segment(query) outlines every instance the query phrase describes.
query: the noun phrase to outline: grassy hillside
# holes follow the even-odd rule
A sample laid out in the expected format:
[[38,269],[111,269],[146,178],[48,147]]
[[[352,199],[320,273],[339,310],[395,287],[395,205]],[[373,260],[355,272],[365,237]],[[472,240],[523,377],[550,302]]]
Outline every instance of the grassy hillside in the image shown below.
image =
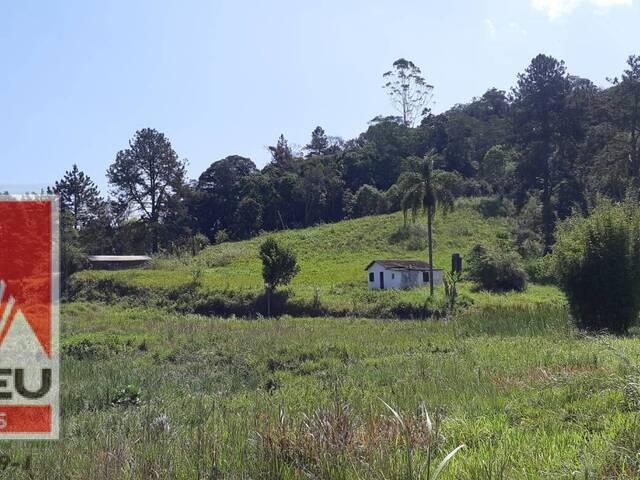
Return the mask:
[[[360,314],[379,315],[407,313],[413,315],[426,308],[427,290],[368,292],[364,269],[371,260],[388,258],[405,259],[426,259],[426,232],[421,222],[403,229],[402,215],[398,213],[363,218],[305,229],[280,232],[270,234],[280,242],[291,247],[297,254],[301,270],[288,289],[290,305],[307,307],[307,313],[314,304],[321,313],[336,314]],[[99,281],[117,282],[134,288],[162,290],[179,289],[196,282],[200,294],[230,306],[244,304],[247,310],[262,308],[259,297],[262,293],[261,265],[257,255],[259,244],[264,240],[263,236],[246,241],[231,242],[209,247],[195,257],[155,259],[150,268],[115,272],[89,271],[78,274],[76,280],[80,286],[84,286],[83,297],[92,299],[91,292],[104,290]],[[465,206],[446,216],[437,216],[434,227],[434,266],[449,269],[451,253],[459,252],[465,255],[476,242],[495,243],[500,238],[508,238],[511,225],[508,218],[485,219],[473,207]],[[558,295],[554,290],[533,287],[526,300]]]
[[[426,467],[428,446],[432,444],[433,466],[458,444],[466,445],[448,466],[443,479],[638,478],[640,467],[637,455],[640,430],[638,371],[640,345],[635,337],[584,337],[570,329],[565,309],[550,305],[526,310],[504,304],[498,309],[472,309],[450,321],[384,321],[348,318],[290,318],[254,321],[175,314],[160,310],[78,303],[63,306],[62,371],[62,442],[5,442],[2,451],[17,462],[33,455],[30,476],[12,467],[5,478],[90,479],[208,478],[357,479],[419,479],[417,472]],[[406,447],[399,425],[382,401],[397,408],[411,432],[413,477],[407,476]],[[418,408],[424,403],[439,432],[431,438]]]

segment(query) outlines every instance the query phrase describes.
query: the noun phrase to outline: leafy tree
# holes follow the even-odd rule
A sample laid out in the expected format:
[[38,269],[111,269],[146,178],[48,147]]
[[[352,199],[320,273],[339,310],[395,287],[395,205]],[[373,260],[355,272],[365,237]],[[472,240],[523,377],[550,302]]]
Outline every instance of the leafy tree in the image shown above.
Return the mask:
[[254,199],[250,197],[244,197],[239,203],[235,215],[235,229],[236,233],[239,238],[248,238],[258,233],[262,225],[262,205]]
[[[405,172],[418,173],[422,170],[419,159],[434,149],[433,182],[452,196],[498,195],[477,205],[483,214],[508,215],[515,207],[519,225],[515,233],[518,251],[530,261],[553,246],[555,222],[569,216],[574,209],[586,214],[601,194],[620,201],[631,191],[639,189],[640,80],[640,57],[630,56],[622,76],[610,88],[600,89],[588,80],[566,74],[563,62],[539,54],[520,76],[511,96],[493,87],[471,101],[434,116],[424,108],[433,92],[414,63],[400,58],[385,76],[385,86],[402,116],[375,117],[363,134],[345,142],[327,135],[320,126],[313,131],[303,159],[282,135],[270,150],[272,161],[261,171],[247,158],[234,155],[213,164],[186,188],[184,182],[184,167],[161,134],[149,129],[137,132],[128,149],[120,153],[110,171],[110,183],[119,202],[102,203],[99,209],[88,208],[93,183],[75,167],[57,185],[62,195],[85,182],[87,196],[80,187],[77,203],[71,192],[63,203],[63,212],[75,212],[76,244],[88,253],[129,252],[158,249],[158,243],[169,248],[182,248],[200,231],[211,238],[222,228],[235,237],[252,235],[259,228],[267,231],[305,226],[375,212],[366,195],[377,190],[382,197],[375,211],[400,209],[405,193],[396,182]],[[151,180],[163,171],[163,158],[180,173],[165,181]],[[259,216],[239,216],[260,210]],[[419,127],[412,127],[425,112]]]
[[384,204],[388,212],[395,212],[401,210],[401,203],[403,194],[400,190],[397,184],[393,184],[384,194]]
[[240,201],[246,193],[249,179],[257,175],[258,171],[255,165],[250,159],[237,155],[232,155],[213,163],[199,176],[196,189],[204,194],[197,203],[197,214],[199,225],[203,232],[210,234],[215,230],[232,228],[236,222],[236,214]]
[[517,291],[525,291],[527,284],[527,275],[522,265],[521,259],[516,253],[503,248],[497,249],[488,248],[478,243],[471,251],[468,256],[468,260],[467,275],[470,280],[477,282],[482,289],[494,292]]
[[419,67],[409,60],[401,58],[393,62],[392,69],[383,74],[383,78],[387,81],[383,86],[387,91],[390,96],[395,107],[402,115],[402,121],[405,126],[412,126],[417,119],[423,116],[427,113],[426,107],[431,99],[433,87],[426,82]]
[[272,185],[275,193],[274,203],[267,204],[264,199],[262,203],[269,206],[270,214],[269,216],[274,219],[274,226],[279,229],[285,229],[303,225],[304,219],[304,206],[305,202],[300,200],[300,178],[298,174],[294,172],[287,172],[283,174],[276,174],[270,171],[267,178]]
[[102,211],[104,202],[100,197],[98,189],[95,183],[83,172],[82,172],[75,163],[70,171],[66,171],[63,177],[60,181],[56,181],[53,190],[59,196],[61,212],[71,215],[73,229],[78,230],[87,226],[90,222],[98,217]]
[[353,200],[352,213],[353,218],[356,218],[384,212],[385,199],[384,194],[374,187],[370,185],[363,185],[356,193]]
[[579,328],[596,331],[605,330],[622,334],[637,321],[640,310],[640,208],[636,202],[617,204],[604,200],[588,217],[572,216],[560,224],[553,254],[556,275],[562,289],[566,293],[573,317]]
[[302,166],[295,191],[296,197],[302,200],[303,213],[302,218],[302,222],[304,226],[312,225],[317,219],[324,209],[324,194],[326,191],[326,173],[322,167],[316,163],[313,163]]
[[189,185],[185,184],[176,189],[173,195],[168,197],[165,208],[166,212],[163,216],[162,221],[162,226],[159,230],[162,245],[168,245],[173,251],[177,251],[195,250],[193,242],[195,234],[198,228],[196,213],[193,208],[201,198],[200,192],[196,191],[193,184]]
[[59,196],[61,213],[60,225],[61,237],[60,255],[61,259],[61,281],[64,289],[69,276],[88,265],[87,253],[102,253],[111,252],[113,233],[107,204],[99,195],[98,188],[92,180],[74,164],[71,170],[66,172],[60,181],[55,182],[52,192]]
[[363,146],[356,146],[344,150],[339,157],[342,164],[342,177],[346,187],[353,191],[357,191],[362,185],[374,183],[373,166],[376,161],[377,152],[374,143],[368,143]]
[[636,182],[636,186],[640,180],[640,156],[638,150],[638,141],[640,134],[640,56],[632,55],[628,57],[627,64],[628,68],[623,73],[620,80],[614,78],[614,84],[619,85],[621,96],[622,104],[619,109],[622,115],[621,121],[623,126],[628,131],[628,146],[629,174]]
[[406,222],[407,213],[411,211],[414,220],[420,210],[426,212],[427,222],[428,259],[429,261],[430,295],[433,296],[433,251],[432,222],[439,202],[445,212],[454,207],[454,199],[450,192],[444,188],[435,178],[433,168],[435,153],[430,151],[421,163],[418,171],[403,173],[398,180],[398,186],[403,193],[401,205]]
[[146,128],[137,131],[134,137],[129,143],[129,148],[119,151],[114,162],[107,171],[107,176],[114,193],[119,201],[141,217],[145,221],[152,231],[152,249],[155,253],[158,249],[159,229],[162,216],[167,213],[167,206],[170,199],[184,184],[186,163],[180,160],[165,135],[153,129]]
[[478,178],[488,183],[491,187],[494,193],[502,195],[508,194],[512,192],[515,185],[515,171],[517,163],[517,156],[515,152],[503,145],[495,145],[488,150],[484,156],[478,172]]
[[598,93],[598,89],[591,81],[575,76],[568,76],[568,91],[566,95],[565,103],[555,148],[552,176],[554,188],[553,193],[553,201],[556,215],[561,220],[570,215],[575,208],[586,213],[587,205],[585,194],[585,163],[592,161],[583,154],[581,146],[584,142],[587,134],[587,124],[590,114],[588,105],[593,102],[593,97]]
[[481,98],[473,102],[472,103],[471,108],[475,117],[488,120],[495,117],[498,118],[505,118],[509,110],[509,103],[505,91],[494,88],[491,88],[483,94]]
[[525,186],[540,188],[541,194],[545,250],[549,251],[553,242],[553,235],[555,222],[552,201],[554,165],[554,154],[557,150],[560,130],[562,131],[566,106],[567,93],[570,87],[564,63],[552,57],[541,54],[533,59],[523,74],[518,74],[518,84],[514,90],[515,126],[518,136],[524,147],[523,161],[519,167],[520,178]]
[[260,245],[259,256],[262,262],[262,274],[265,285],[267,300],[267,315],[271,316],[271,294],[279,285],[287,285],[295,276],[299,272],[299,268],[295,254],[289,249],[280,245],[274,238],[269,238]]
[[372,185],[381,190],[386,190],[396,181],[401,172],[401,167],[404,159],[410,156],[421,155],[417,142],[417,132],[413,129],[396,122],[385,120],[370,126],[361,136],[371,163],[371,171],[374,181]]
[[79,231],[79,242],[83,249],[89,254],[99,254],[120,253],[121,251],[118,246],[114,241],[115,233],[115,229],[114,220],[110,203],[102,201],[96,215],[84,226]]
[[294,158],[294,154],[283,134],[281,134],[275,146],[269,146],[268,148],[272,157],[271,163],[267,167],[270,169],[274,169],[277,171],[286,171],[292,168]]
[[321,126],[317,126],[313,131],[311,135],[311,139],[310,143],[305,146],[305,150],[307,151],[310,156],[317,155],[323,155],[327,153],[330,147],[329,140],[324,130]]
[[69,211],[62,210],[60,217],[60,277],[62,290],[65,291],[67,287],[69,277],[78,271],[88,267],[88,258],[85,250],[82,246],[78,230],[74,225],[75,219]]

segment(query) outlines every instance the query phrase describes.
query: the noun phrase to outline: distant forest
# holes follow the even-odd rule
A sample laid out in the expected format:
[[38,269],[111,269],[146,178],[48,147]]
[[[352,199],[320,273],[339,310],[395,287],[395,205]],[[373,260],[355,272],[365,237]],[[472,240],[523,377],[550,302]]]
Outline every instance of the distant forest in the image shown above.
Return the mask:
[[363,134],[348,140],[328,135],[322,127],[316,127],[302,151],[293,150],[283,135],[270,147],[271,161],[260,171],[252,160],[235,154],[214,162],[195,180],[187,180],[185,162],[179,158],[167,137],[154,129],[140,129],[106,172],[112,196],[103,199],[93,181],[75,165],[50,189],[60,195],[63,215],[64,266],[68,273],[81,266],[83,255],[97,253],[194,252],[209,243],[252,237],[260,232],[294,228],[401,210],[404,194],[399,177],[417,169],[424,156],[431,156],[439,184],[455,197],[482,197],[482,208],[490,215],[509,215],[519,220],[513,241],[522,256],[540,256],[552,248],[556,223],[576,210],[586,215],[601,196],[617,200],[637,195],[640,178],[638,143],[640,124],[640,56],[631,56],[607,88],[599,88],[590,80],[570,75],[563,62],[542,53],[533,59],[509,93],[492,88],[468,104],[458,104],[442,114],[433,115],[429,108],[433,88],[416,64],[399,58],[380,79],[399,115],[374,117]]

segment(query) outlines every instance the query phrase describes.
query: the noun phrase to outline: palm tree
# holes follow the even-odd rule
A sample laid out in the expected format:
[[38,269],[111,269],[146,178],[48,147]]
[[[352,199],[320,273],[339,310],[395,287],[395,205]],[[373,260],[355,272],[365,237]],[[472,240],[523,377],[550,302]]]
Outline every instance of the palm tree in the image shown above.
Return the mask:
[[443,183],[438,181],[438,172],[434,172],[433,165],[436,154],[432,149],[418,164],[417,171],[404,172],[399,178],[397,183],[403,195],[401,205],[406,224],[407,214],[410,210],[414,222],[419,211],[426,212],[427,220],[427,231],[429,274],[430,294],[432,297],[434,292],[433,279],[433,256],[432,225],[438,203],[442,208],[444,213],[452,209],[454,205],[454,198],[452,194]]

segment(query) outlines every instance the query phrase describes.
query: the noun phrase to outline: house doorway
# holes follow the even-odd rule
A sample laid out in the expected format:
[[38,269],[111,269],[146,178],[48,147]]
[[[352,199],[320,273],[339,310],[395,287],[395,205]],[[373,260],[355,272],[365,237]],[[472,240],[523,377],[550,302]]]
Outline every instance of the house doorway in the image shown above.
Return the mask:
[[380,289],[384,289],[384,272],[380,272],[379,274],[380,282]]

